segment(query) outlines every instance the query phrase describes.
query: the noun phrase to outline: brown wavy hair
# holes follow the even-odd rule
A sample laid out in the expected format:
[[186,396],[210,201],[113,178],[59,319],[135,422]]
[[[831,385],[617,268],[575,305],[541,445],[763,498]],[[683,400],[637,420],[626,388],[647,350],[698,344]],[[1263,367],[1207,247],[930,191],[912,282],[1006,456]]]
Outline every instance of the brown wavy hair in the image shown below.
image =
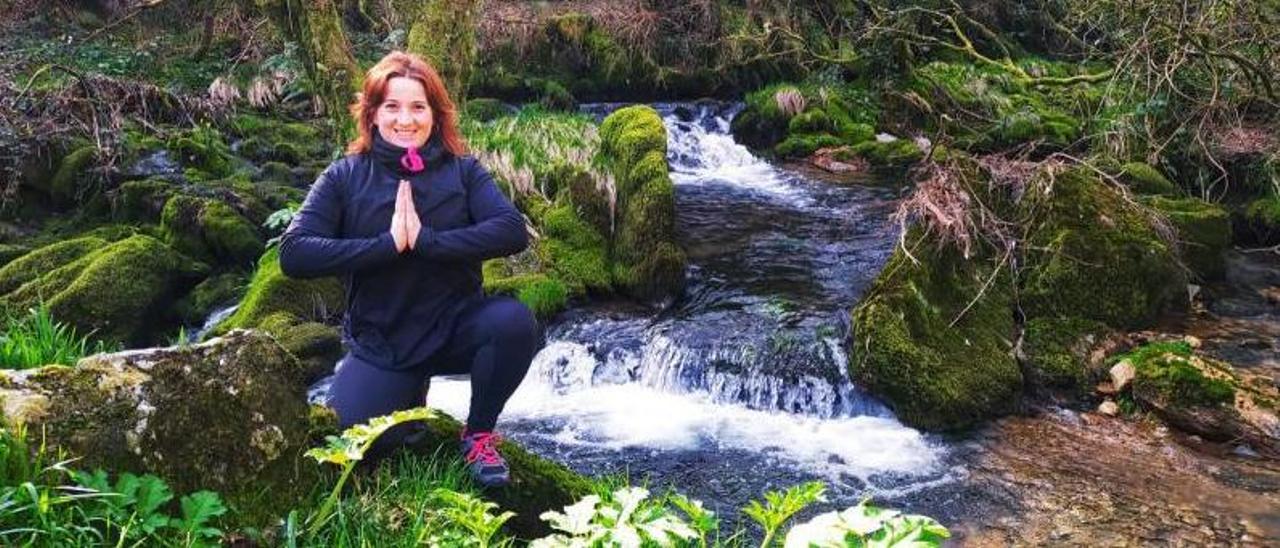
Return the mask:
[[436,70],[426,61],[415,54],[393,51],[368,70],[365,76],[362,90],[349,108],[356,123],[357,135],[347,146],[347,154],[360,154],[370,150],[373,142],[374,118],[378,108],[385,99],[390,79],[397,77],[413,78],[422,84],[433,115],[433,134],[439,132],[444,149],[456,157],[467,153],[466,144],[457,126],[457,110]]

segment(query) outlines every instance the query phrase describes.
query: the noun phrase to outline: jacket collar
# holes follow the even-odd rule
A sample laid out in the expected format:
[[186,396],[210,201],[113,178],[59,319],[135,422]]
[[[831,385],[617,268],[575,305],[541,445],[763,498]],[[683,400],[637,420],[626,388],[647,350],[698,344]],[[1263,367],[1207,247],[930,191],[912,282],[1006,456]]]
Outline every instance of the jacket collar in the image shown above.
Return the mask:
[[424,171],[413,173],[403,167],[400,161],[407,149],[385,142],[375,129],[373,143],[369,153],[371,160],[396,178],[410,180],[419,191],[425,190],[425,200],[422,213],[431,211],[455,194],[464,194],[464,189],[458,162],[446,162],[452,155],[443,146],[438,132],[434,132],[426,144],[417,150],[425,165]]

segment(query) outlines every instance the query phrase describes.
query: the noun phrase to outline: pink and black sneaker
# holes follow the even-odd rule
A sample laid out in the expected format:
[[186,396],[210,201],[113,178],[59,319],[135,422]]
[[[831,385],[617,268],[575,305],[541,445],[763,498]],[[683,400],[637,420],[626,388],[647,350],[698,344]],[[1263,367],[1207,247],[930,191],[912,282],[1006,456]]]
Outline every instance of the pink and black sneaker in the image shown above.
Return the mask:
[[506,485],[510,480],[509,468],[506,462],[496,449],[502,437],[494,433],[481,431],[482,432],[464,432],[461,441],[461,446],[463,457],[473,479],[484,487],[498,487]]

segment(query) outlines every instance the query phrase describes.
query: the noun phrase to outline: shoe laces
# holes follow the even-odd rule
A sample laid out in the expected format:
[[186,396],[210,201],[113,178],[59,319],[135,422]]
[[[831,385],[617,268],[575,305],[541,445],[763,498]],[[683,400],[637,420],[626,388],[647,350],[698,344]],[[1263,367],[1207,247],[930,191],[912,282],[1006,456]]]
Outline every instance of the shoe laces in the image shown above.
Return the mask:
[[502,459],[497,450],[497,446],[501,439],[500,435],[490,432],[477,432],[466,436],[470,443],[468,451],[464,458],[467,463],[475,463],[477,460],[486,465],[495,465],[502,464]]

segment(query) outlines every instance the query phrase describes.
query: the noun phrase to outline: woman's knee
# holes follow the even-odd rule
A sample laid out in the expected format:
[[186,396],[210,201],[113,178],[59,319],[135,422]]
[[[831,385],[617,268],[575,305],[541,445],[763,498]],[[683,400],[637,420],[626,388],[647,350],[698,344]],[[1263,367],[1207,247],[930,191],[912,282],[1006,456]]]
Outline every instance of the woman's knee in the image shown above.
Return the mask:
[[528,341],[535,345],[540,341],[540,328],[534,315],[529,308],[519,301],[510,297],[495,297],[485,308],[483,322],[487,331],[504,340],[513,341]]

